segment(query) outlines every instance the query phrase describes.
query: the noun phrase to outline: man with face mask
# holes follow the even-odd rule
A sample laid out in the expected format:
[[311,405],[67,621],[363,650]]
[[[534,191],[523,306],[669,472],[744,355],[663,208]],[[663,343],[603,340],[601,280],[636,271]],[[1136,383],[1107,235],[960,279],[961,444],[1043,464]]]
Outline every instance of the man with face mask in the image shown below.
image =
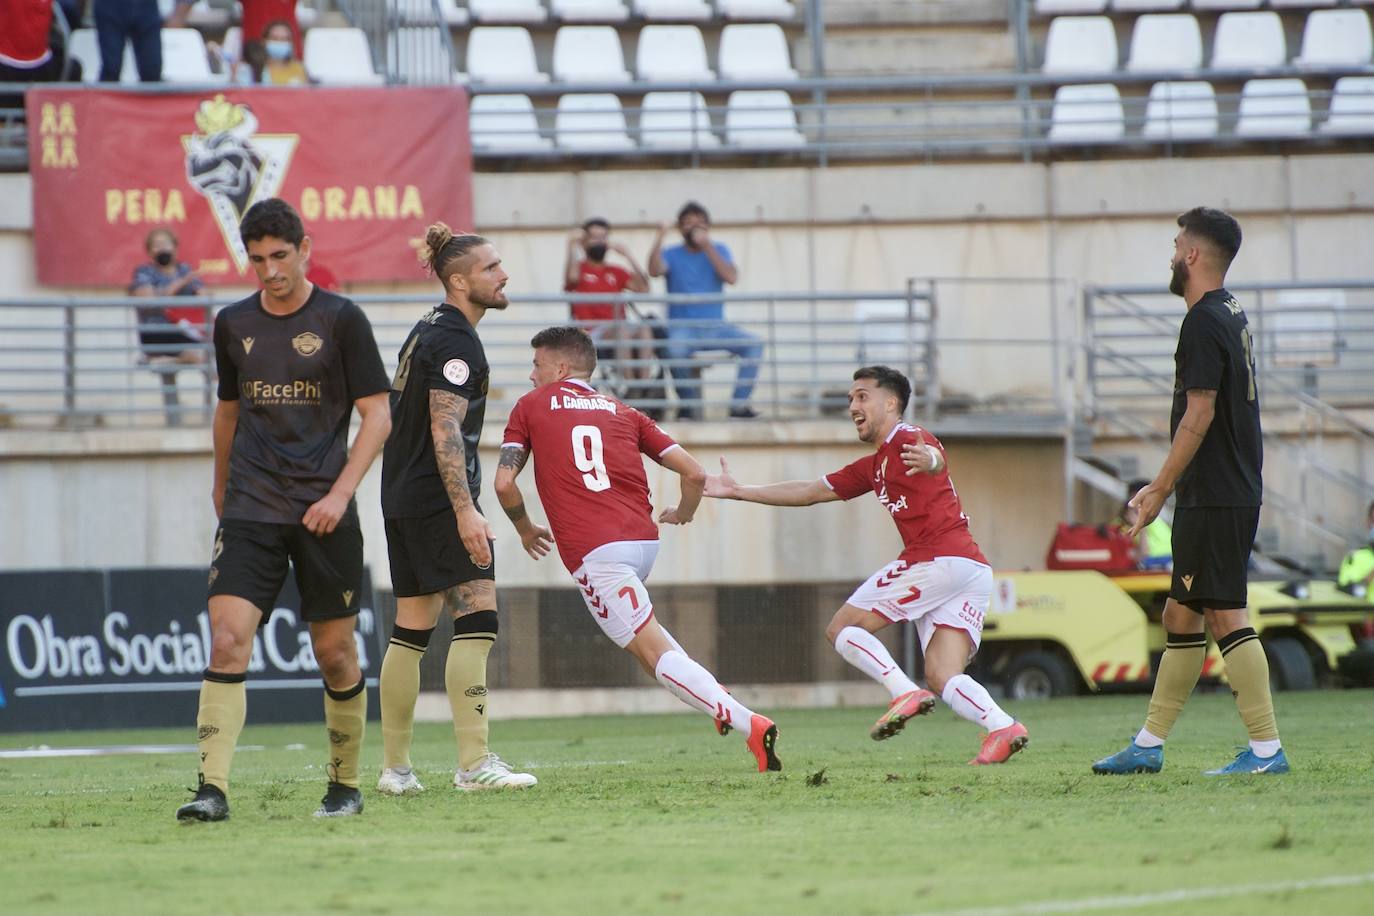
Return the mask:
[[1370,502],[1366,512],[1367,541],[1364,545],[1348,553],[1343,559],[1338,576],[1338,585],[1355,593],[1362,588],[1364,595],[1374,602],[1374,502]]
[[[203,362],[206,357],[202,346],[207,340],[206,329],[208,310],[202,306],[181,307],[150,307],[137,309],[140,342],[147,358],[171,359],[179,363],[190,364]],[[136,297],[157,298],[207,295],[204,286],[195,270],[177,258],[177,238],[169,228],[159,227],[150,231],[145,239],[145,249],[151,261],[136,268],[129,286],[129,294]]]

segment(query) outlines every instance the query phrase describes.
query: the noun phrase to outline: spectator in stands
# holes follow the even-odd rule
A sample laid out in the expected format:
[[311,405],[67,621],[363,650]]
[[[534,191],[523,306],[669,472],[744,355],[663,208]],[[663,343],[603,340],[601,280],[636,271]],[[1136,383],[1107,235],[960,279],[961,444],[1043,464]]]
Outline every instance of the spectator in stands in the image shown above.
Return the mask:
[[[53,9],[51,0],[0,0],[0,73],[0,82],[24,83],[46,81],[61,80],[63,55],[61,47],[54,42]],[[22,94],[2,94],[0,104],[4,107],[23,107]]]
[[[762,344],[757,336],[724,320],[722,300],[706,302],[671,304],[668,309],[668,342],[666,350],[678,397],[683,403],[678,412],[679,418],[697,419],[700,415],[700,370],[685,363],[699,351],[725,351],[741,358],[729,416],[749,419],[758,416],[747,404],[759,370]],[[676,224],[666,222],[661,226],[648,259],[651,277],[666,276],[669,293],[721,293],[725,284],[736,284],[739,274],[728,247],[711,239],[709,213],[697,202],[687,202],[678,213]],[[684,242],[663,250],[663,238],[675,224]]]
[[[611,225],[604,218],[592,217],[570,236],[565,266],[565,291],[584,294],[602,293],[617,294],[627,291],[643,293],[649,291],[649,279],[625,247],[610,240]],[[604,365],[615,366],[618,361],[637,360],[635,364],[618,366],[617,373],[629,384],[621,396],[630,401],[654,396],[655,391],[647,391],[639,383],[652,377],[650,362],[654,357],[654,335],[647,324],[628,321],[626,304],[618,302],[590,303],[571,304],[571,318],[596,342],[598,359]],[[629,270],[606,262],[609,253],[616,253],[629,266]]]
[[1367,528],[1367,540],[1365,544],[1347,554],[1342,561],[1338,575],[1338,585],[1354,594],[1361,594],[1374,602],[1374,501],[1367,508],[1366,522]]
[[294,56],[296,60],[303,60],[303,49],[301,32],[296,15],[296,0],[241,0],[242,17],[241,22],[242,33],[250,44],[258,42],[258,37],[265,35],[269,27],[277,23],[284,23],[290,30],[294,47]]
[[265,53],[265,65],[261,68],[259,82],[266,85],[305,85],[310,82],[304,66],[296,53],[291,24],[282,20],[277,20],[268,25],[262,35],[262,46]]
[[[94,15],[101,60],[100,81],[116,83],[120,80],[126,43],[132,42],[139,80],[143,82],[160,82],[162,78],[161,30],[163,22],[157,0],[94,0]],[[166,26],[176,28],[184,26],[192,4],[191,0],[177,0],[172,14],[168,18]]]
[[[138,308],[139,335],[146,359],[184,364],[204,363],[208,309],[203,306],[159,307]],[[188,264],[177,260],[177,239],[171,229],[160,227],[150,231],[144,241],[149,260],[135,269],[129,288],[130,295],[137,297],[205,296],[206,291],[196,272]]]

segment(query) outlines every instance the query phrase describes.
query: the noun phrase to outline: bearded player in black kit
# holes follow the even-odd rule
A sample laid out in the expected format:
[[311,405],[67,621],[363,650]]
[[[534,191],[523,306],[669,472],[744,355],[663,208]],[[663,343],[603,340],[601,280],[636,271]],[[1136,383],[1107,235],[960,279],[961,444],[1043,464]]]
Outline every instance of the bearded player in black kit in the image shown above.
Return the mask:
[[[362,539],[353,495],[388,436],[391,424],[385,370],[367,317],[354,302],[314,286],[304,278],[311,245],[297,213],[281,199],[268,199],[248,209],[239,230],[262,290],[218,313],[214,328],[219,397],[213,421],[214,472],[213,503],[219,519],[209,576],[210,658],[201,689],[198,718],[201,782],[194,799],[177,810],[179,820],[217,821],[228,817],[227,789],[230,763],[246,714],[245,682],[256,630],[269,616],[291,564],[300,593],[302,617],[308,622],[314,654],[324,681],[326,722],[329,738],[328,789],[316,816],[347,816],[363,811],[357,768],[366,718],[366,694],[355,643],[355,621],[361,603]],[[362,422],[350,451],[347,441],[351,413],[356,407]]]

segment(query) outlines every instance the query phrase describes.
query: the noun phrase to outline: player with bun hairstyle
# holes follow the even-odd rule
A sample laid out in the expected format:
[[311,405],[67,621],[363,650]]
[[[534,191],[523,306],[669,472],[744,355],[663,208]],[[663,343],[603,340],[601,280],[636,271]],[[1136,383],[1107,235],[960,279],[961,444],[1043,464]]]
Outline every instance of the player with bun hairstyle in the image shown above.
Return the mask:
[[536,784],[534,776],[515,772],[488,748],[486,667],[498,630],[491,530],[478,502],[482,474],[477,451],[485,410],[490,370],[476,327],[489,310],[503,310],[509,305],[503,290],[508,279],[496,249],[487,239],[472,233],[455,234],[444,222],[430,225],[419,260],[441,282],[445,299],[417,322],[401,349],[391,395],[394,428],[383,455],[382,502],[397,616],[380,675],[384,763],[377,790],[395,796],[423,791],[410,759],[415,704],[418,697],[420,662],[445,607],[455,626],[444,673],[458,748],[458,765],[453,784],[459,789],[522,788]]

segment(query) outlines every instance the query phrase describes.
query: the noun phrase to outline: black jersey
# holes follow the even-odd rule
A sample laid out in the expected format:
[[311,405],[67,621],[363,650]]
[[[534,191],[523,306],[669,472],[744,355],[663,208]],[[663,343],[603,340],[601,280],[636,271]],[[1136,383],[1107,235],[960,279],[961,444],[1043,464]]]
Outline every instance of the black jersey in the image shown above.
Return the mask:
[[392,386],[391,399],[393,427],[383,454],[382,505],[385,518],[425,517],[452,505],[438,468],[432,435],[429,399],[431,390],[448,391],[469,401],[461,428],[469,493],[476,504],[482,482],[478,446],[483,424],[489,380],[489,367],[477,331],[460,310],[445,302],[420,319],[403,345]]
[[1176,504],[1181,507],[1255,507],[1261,505],[1263,461],[1259,406],[1251,337],[1246,316],[1239,303],[1224,288],[1206,293],[1187,314],[1182,323],[1175,357],[1176,367],[1170,436],[1175,435],[1186,409],[1188,389],[1216,390],[1215,416],[1195,456],[1176,484]]
[[220,311],[214,325],[219,400],[240,402],[238,420],[229,456],[229,474],[223,510],[223,518],[287,524],[299,523],[309,507],[328,493],[347,462],[347,433],[355,400],[387,391],[387,376],[367,317],[354,302],[315,286],[305,303],[291,315],[275,316],[262,308],[258,292]]

